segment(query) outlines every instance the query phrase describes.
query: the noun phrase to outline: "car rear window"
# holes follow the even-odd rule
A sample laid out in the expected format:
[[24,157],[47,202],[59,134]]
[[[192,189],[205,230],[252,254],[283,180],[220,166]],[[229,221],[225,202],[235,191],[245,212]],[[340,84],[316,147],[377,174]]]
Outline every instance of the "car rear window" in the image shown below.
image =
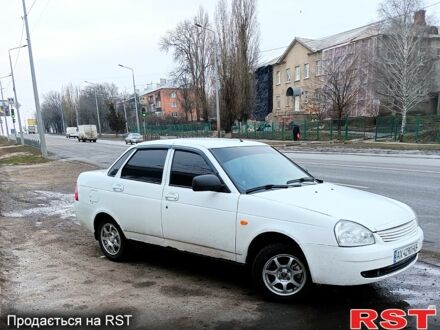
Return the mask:
[[129,150],[121,156],[114,164],[110,169],[108,172],[108,176],[114,177],[117,173],[121,167],[132,153],[133,153],[133,150]]
[[166,149],[139,149],[127,163],[122,170],[121,174],[121,178],[159,184],[162,182],[163,173],[164,165],[168,150]]

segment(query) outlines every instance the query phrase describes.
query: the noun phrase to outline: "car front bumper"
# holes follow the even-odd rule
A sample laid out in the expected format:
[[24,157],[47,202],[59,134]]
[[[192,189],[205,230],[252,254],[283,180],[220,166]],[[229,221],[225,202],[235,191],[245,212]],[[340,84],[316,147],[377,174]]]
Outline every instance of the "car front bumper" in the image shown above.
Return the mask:
[[[390,243],[385,243],[375,234],[376,243],[372,245],[357,247],[345,247],[310,244],[306,244],[303,248],[310,270],[312,277],[314,283],[333,285],[357,285],[366,284],[378,281],[397,274],[409,268],[416,262],[423,243],[423,232],[419,226],[415,234],[407,238]],[[393,260],[394,250],[408,246],[417,242],[417,253],[404,259],[394,264]]]

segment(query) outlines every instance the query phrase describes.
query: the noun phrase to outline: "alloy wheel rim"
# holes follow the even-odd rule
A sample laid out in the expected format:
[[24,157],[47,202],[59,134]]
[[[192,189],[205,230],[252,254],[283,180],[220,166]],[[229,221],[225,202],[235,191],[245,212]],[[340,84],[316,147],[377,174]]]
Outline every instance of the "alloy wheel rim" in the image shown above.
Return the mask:
[[264,283],[269,290],[274,293],[281,296],[290,296],[299,292],[305,285],[307,278],[306,268],[300,260],[292,255],[288,254],[280,254],[272,257],[264,265],[262,274]]
[[115,255],[120,251],[121,245],[121,237],[119,232],[116,227],[112,224],[110,223],[106,223],[103,227],[102,225],[101,234],[101,241],[104,248],[107,253],[111,255]]

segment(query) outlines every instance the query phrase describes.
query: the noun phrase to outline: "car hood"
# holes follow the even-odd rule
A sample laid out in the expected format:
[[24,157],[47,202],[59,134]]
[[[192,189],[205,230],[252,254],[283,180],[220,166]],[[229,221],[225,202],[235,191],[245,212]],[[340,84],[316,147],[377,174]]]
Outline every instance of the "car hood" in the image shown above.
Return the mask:
[[415,215],[410,207],[398,201],[379,195],[360,190],[329,183],[313,184],[314,185],[305,184],[300,187],[294,187],[286,189],[281,189],[255,193],[255,197],[282,203],[282,204],[305,209],[323,214],[333,218],[349,220],[356,222],[364,226],[373,231],[382,230],[403,224],[414,219]]

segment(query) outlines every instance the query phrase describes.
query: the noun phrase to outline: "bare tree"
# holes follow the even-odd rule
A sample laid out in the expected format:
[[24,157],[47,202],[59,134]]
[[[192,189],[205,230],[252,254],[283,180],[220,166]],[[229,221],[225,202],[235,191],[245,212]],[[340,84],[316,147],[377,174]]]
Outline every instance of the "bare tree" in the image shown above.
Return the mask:
[[193,121],[193,111],[195,107],[195,89],[191,84],[189,78],[185,75],[181,75],[179,80],[175,81],[176,85],[180,87],[177,94],[178,100],[185,114],[185,121]]
[[357,97],[362,87],[359,75],[359,70],[360,58],[354,43],[343,47],[329,50],[324,52],[322,56],[323,73],[320,78],[322,85],[321,91],[324,100],[326,100],[326,108],[335,113],[338,120],[338,139],[341,135],[341,121],[343,117],[347,117],[350,113],[350,109],[354,104]]
[[194,86],[197,98],[196,106],[196,114],[197,120],[208,120],[208,109],[207,88],[209,80],[209,74],[212,63],[211,59],[213,51],[213,36],[209,31],[196,27],[195,23],[204,26],[209,27],[209,16],[201,6],[199,11],[193,20],[186,20],[178,24],[174,30],[167,32],[166,36],[161,39],[160,44],[160,48],[166,52],[172,51],[174,59],[178,66],[173,74],[175,78],[184,75],[190,79],[190,84]]
[[218,34],[219,57],[220,57],[218,69],[220,77],[222,120],[222,126],[229,131],[234,120],[246,121],[249,117],[255,101],[255,86],[254,73],[257,65],[259,49],[259,31],[256,13],[256,0],[233,0],[230,9],[226,0],[220,0],[217,6],[216,13],[216,23]]
[[381,37],[378,44],[375,62],[376,91],[382,98],[381,105],[402,116],[399,138],[402,142],[406,126],[407,114],[419,104],[427,99],[432,86],[433,58],[429,45],[428,33],[430,29],[424,20],[424,12],[418,12],[423,16],[418,22],[414,20],[413,15],[421,6],[421,2],[417,0],[387,0],[380,5],[379,14],[383,20]]
[[305,112],[308,112],[312,117],[316,118],[320,122],[321,122],[328,117],[329,113],[328,109],[325,104],[325,103],[322,98],[322,93],[320,89],[316,89],[312,96],[308,96],[307,101],[305,103],[303,108]]
[[52,91],[47,93],[44,97],[44,101],[42,103],[41,108],[43,119],[44,126],[45,130],[49,132],[60,133],[63,131],[63,120],[62,122],[63,117],[61,113],[62,109],[62,97],[60,93],[55,91]]

